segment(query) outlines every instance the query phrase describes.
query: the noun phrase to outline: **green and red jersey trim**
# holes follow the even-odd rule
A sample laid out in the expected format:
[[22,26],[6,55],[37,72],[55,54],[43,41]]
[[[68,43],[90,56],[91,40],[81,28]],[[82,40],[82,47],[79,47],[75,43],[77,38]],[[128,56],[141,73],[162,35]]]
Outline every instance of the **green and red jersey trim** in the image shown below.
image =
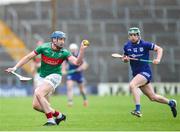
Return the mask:
[[[58,58],[52,58],[48,57],[43,54],[41,54],[41,58],[43,62],[50,65],[55,65],[53,66],[58,65],[63,64],[61,63],[65,60]],[[35,51],[34,52],[35,54],[39,54]]]

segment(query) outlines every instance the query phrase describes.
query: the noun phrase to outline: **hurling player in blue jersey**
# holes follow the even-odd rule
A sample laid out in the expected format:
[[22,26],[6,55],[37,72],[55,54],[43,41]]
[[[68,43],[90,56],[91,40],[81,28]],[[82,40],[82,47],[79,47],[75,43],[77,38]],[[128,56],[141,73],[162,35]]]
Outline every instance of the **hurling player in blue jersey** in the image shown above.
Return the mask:
[[[83,63],[79,66],[73,64],[67,61],[65,65],[62,67],[66,67],[62,69],[66,72],[67,72],[67,82],[66,81],[67,87],[68,104],[69,107],[70,105],[70,108],[73,104],[73,88],[75,83],[77,83],[81,94],[83,98],[83,104],[84,106],[88,106],[88,101],[86,96],[85,87],[85,79],[83,73],[83,71],[87,69],[88,67],[88,65],[86,61],[84,60],[83,59]],[[70,43],[69,49],[73,56],[78,56],[79,50],[78,45],[74,43],[72,43],[71,45]],[[69,71],[70,71],[69,74],[68,71]],[[74,72],[71,72],[72,70]],[[67,67],[67,71],[66,70]]]
[[170,100],[162,96],[155,93],[151,84],[152,75],[150,67],[148,63],[139,61],[131,60],[128,58],[131,57],[140,59],[144,59],[148,60],[149,58],[149,52],[151,51],[155,51],[157,55],[157,57],[153,60],[153,64],[159,64],[161,60],[163,52],[163,49],[159,46],[153,43],[142,40],[141,37],[139,28],[135,27],[133,27],[128,30],[129,41],[126,42],[124,46],[124,57],[121,59],[125,62],[129,62],[130,60],[131,71],[132,69],[133,78],[130,82],[129,86],[131,93],[132,91],[133,98],[135,105],[135,110],[132,111],[131,114],[137,116],[137,117],[141,117],[142,115],[141,110],[139,89],[138,88],[152,101],[154,101],[160,103],[169,105],[171,109],[174,118],[175,117],[177,116],[176,105],[177,105],[176,100]]

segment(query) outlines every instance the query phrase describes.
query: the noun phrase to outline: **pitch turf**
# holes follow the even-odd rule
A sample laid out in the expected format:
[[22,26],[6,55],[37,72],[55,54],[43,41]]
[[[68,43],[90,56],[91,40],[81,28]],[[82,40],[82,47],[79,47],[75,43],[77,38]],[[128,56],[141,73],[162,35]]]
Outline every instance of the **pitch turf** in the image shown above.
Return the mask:
[[[131,131],[152,131],[156,130],[160,131],[165,131],[180,130],[180,115],[177,116],[177,118],[173,118],[169,107],[168,106],[150,102],[146,97],[142,97],[142,105],[143,117],[139,118],[135,117],[130,114],[130,111],[134,109],[132,102],[132,98],[129,96],[109,96],[103,97],[93,96],[89,96],[89,107],[83,107],[81,97],[74,97],[74,106],[71,108],[67,107],[66,96],[54,96],[51,100],[52,104],[55,108],[59,109],[67,115],[67,118],[66,122],[62,122],[59,126],[47,127],[42,126],[46,120],[44,114],[34,111],[31,106],[32,97],[18,97],[4,98],[0,98],[0,131],[8,131],[12,130],[17,131],[59,131],[74,130],[78,131],[83,130],[92,131],[90,130],[103,131],[111,131],[116,130],[123,131],[127,130]],[[176,96],[172,98],[175,98],[180,103],[180,96]],[[178,112],[180,109],[178,105]]]

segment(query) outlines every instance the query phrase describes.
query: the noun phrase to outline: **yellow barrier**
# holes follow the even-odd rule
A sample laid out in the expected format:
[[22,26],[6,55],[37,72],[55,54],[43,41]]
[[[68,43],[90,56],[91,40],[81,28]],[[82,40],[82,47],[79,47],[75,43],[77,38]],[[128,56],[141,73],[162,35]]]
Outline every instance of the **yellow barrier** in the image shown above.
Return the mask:
[[[16,61],[17,61],[21,58],[25,56],[26,54],[30,52],[26,47],[24,42],[14,33],[12,31],[4,22],[0,20],[0,45],[3,46],[3,47],[10,56]],[[30,64],[27,64],[22,67],[27,73],[30,73]]]

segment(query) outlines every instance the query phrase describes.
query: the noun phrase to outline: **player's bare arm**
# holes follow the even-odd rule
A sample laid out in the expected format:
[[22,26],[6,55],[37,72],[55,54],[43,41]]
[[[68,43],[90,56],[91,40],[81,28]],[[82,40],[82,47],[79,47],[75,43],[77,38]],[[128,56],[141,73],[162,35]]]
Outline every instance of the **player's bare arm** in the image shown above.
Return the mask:
[[22,58],[13,68],[9,68],[4,71],[9,72],[11,72],[16,70],[17,69],[21,67],[25,64],[29,62],[32,58],[36,56],[36,55],[33,50],[32,52]]
[[68,64],[67,66],[67,62],[65,60],[62,64],[62,69],[61,70],[62,74],[66,74],[67,73],[67,69],[66,71]]
[[159,64],[161,60],[163,54],[163,50],[160,46],[156,45],[155,44],[154,50],[157,54],[157,55],[156,59],[153,60],[153,64]]
[[73,56],[68,57],[68,62],[69,60],[72,64],[77,65],[81,65],[83,62],[84,54],[85,50],[88,46],[83,44],[83,42],[81,42],[81,46],[79,52],[79,54],[77,58]]
[[84,60],[82,64],[76,69],[79,71],[85,71],[88,67],[88,65],[86,61]]

